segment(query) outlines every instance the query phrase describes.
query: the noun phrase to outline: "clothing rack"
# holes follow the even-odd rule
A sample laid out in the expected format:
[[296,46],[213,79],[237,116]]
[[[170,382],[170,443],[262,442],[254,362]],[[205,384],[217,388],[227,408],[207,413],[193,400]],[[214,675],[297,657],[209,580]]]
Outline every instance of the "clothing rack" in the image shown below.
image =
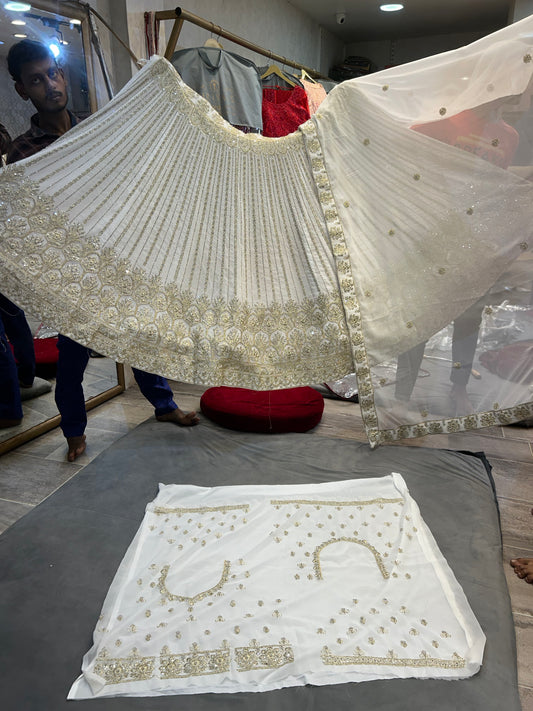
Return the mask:
[[178,7],[173,10],[155,12],[155,21],[174,20],[174,22],[164,55],[169,62],[173,54],[182,28],[185,21],[189,22],[210,31],[218,37],[223,37],[234,43],[251,50],[281,64],[305,71],[310,76],[316,79],[321,79],[328,80],[328,78],[317,71],[302,64],[298,63],[276,54],[224,29],[212,22],[204,19],[184,9]]

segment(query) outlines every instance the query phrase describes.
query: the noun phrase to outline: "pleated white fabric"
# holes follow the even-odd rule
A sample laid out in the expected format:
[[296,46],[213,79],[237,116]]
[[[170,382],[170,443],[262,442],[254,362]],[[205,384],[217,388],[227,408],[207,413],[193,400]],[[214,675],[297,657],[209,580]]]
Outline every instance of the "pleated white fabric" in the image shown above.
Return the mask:
[[306,684],[320,685],[388,678],[465,678],[479,671],[486,638],[399,473],[381,478],[311,485],[203,487],[161,484],[157,498],[147,506],[145,517],[118,570],[105,601],[94,634],[94,644],[83,660],[82,673],[69,692],[69,699],[214,692],[262,691]]
[[[532,303],[531,234],[533,224],[530,123],[513,120],[528,111],[533,71],[533,18],[528,18],[465,48],[336,86],[311,120],[290,136],[278,139],[243,134],[227,124],[208,103],[186,86],[169,63],[155,56],[108,105],[40,153],[0,173],[0,271],[2,291],[21,306],[69,336],[117,360],[182,381],[270,389],[322,382],[356,372],[363,417],[371,445],[401,437],[509,423],[533,415],[530,380],[515,363],[508,376],[487,374],[463,400],[449,402],[449,370],[474,370],[473,356],[453,353],[460,338],[446,340],[447,328],[479,301],[484,321],[469,326],[475,347],[478,332],[492,348],[533,337],[526,309]],[[513,122],[521,141],[515,163],[508,169],[412,129],[414,125],[443,121],[465,111],[473,111],[491,126],[497,121]],[[400,379],[396,359],[437,335],[438,344],[429,343],[425,356],[432,358],[430,388],[400,397],[390,388]],[[497,321],[498,341],[488,328],[502,302],[516,308],[506,322]],[[482,135],[473,139],[497,149],[496,139]]]

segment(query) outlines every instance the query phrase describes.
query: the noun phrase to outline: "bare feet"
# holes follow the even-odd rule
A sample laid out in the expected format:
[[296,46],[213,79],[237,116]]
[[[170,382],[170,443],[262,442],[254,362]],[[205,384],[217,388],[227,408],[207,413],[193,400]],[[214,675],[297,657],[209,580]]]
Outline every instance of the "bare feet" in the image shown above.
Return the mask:
[[195,411],[186,413],[177,408],[170,412],[157,416],[156,419],[161,422],[172,422],[182,426],[192,426],[198,424],[199,418]]
[[[510,560],[510,564],[514,569],[516,575],[520,578],[533,585],[533,559],[529,558],[519,558]],[[530,512],[533,516],[533,507]]]
[[70,462],[74,462],[77,458],[83,454],[86,449],[86,435],[80,435],[82,436],[67,437],[68,450],[67,459]]
[[533,559],[523,558],[516,559],[511,559],[510,564],[514,569],[515,573],[519,578],[524,579],[528,583],[533,584]]

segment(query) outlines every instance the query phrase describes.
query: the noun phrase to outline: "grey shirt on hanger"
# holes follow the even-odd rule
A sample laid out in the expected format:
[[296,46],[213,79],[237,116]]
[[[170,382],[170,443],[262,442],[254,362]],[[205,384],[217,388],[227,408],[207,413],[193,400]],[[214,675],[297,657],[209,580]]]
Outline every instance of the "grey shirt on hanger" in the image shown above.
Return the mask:
[[197,47],[180,50],[173,54],[171,61],[185,83],[210,102],[213,107],[232,125],[248,127],[257,130],[262,130],[262,90],[261,77],[257,68],[253,62],[233,53],[221,49],[209,47]]

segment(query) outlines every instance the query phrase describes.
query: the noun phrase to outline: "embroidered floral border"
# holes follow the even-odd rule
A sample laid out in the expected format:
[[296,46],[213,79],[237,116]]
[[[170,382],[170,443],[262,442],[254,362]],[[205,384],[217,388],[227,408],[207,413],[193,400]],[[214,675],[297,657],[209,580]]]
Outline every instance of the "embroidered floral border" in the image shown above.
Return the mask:
[[300,131],[304,134],[316,185],[336,263],[339,287],[346,315],[346,322],[350,335],[353,360],[358,386],[359,403],[367,437],[372,448],[380,444],[397,440],[419,437],[430,434],[448,434],[498,425],[504,425],[533,416],[533,402],[524,403],[513,407],[488,411],[460,417],[446,418],[388,429],[380,427],[374,395],[374,384],[366,350],[359,303],[355,291],[355,283],[343,228],[339,215],[327,171],[314,118],[301,126]]

